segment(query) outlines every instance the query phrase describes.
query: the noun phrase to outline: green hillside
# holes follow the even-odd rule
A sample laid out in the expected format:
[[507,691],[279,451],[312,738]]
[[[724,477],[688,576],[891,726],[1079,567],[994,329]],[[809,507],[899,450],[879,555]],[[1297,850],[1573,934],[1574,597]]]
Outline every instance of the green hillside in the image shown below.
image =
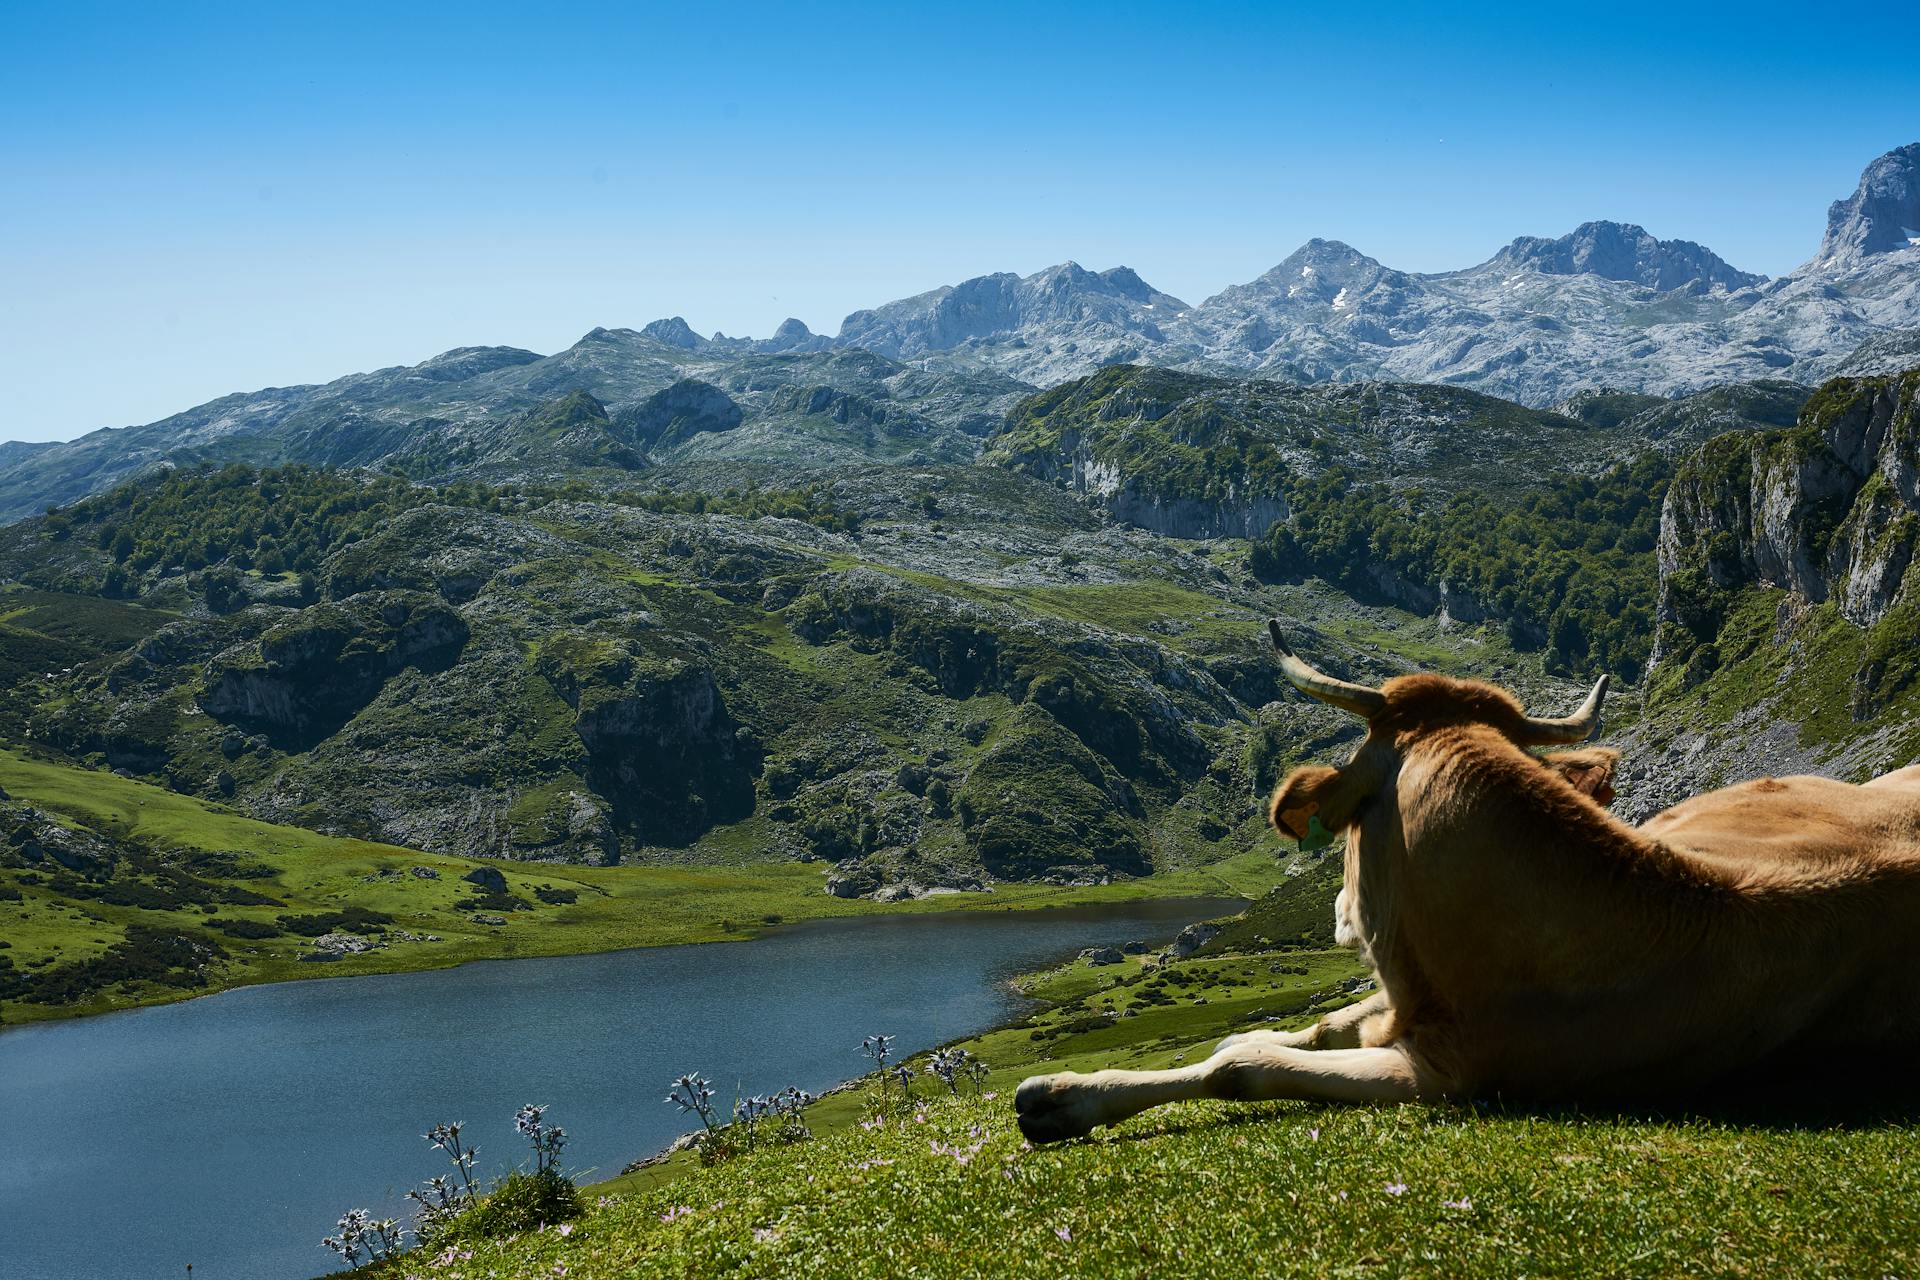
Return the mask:
[[[478,959],[577,953],[676,943],[746,939],[782,921],[886,911],[1005,909],[1188,894],[1256,894],[1276,875],[1270,858],[1243,857],[1203,870],[1105,886],[1006,885],[996,892],[890,904],[830,897],[818,865],[584,867],[522,864],[458,858],[267,823],[147,783],[0,750],[0,1021],[21,1022],[107,1011],[259,982],[440,967]],[[328,937],[368,948],[326,955]]]

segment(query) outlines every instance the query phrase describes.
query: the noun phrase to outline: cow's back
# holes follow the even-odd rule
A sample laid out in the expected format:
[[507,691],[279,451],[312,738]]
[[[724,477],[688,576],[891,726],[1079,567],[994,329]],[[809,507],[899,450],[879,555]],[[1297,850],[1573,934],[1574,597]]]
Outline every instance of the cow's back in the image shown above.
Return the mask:
[[1641,824],[1641,832],[1684,850],[1750,884],[1811,882],[1816,885],[1845,879],[1883,863],[1920,865],[1920,767],[1888,775],[1864,787],[1815,776],[1757,779],[1697,796],[1658,814]]

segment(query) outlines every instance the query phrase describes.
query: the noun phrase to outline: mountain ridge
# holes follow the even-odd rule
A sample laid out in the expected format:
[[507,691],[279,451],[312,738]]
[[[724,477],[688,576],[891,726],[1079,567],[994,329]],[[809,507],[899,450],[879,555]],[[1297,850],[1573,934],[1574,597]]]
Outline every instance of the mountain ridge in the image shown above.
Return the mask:
[[[1427,275],[1397,270],[1338,240],[1313,238],[1261,275],[1190,306],[1123,265],[1095,272],[1070,261],[1027,275],[987,274],[850,314],[832,337],[789,318],[767,339],[702,336],[677,315],[635,329],[597,327],[550,356],[510,346],[473,346],[320,384],[234,393],[144,425],[105,429],[63,443],[0,445],[0,520],[82,497],[151,468],[229,461],[369,465],[400,455],[432,474],[437,460],[480,457],[498,416],[520,416],[573,391],[595,396],[613,420],[688,377],[709,384],[739,404],[741,429],[674,435],[678,455],[830,461],[966,461],[1022,395],[1118,364],[1135,364],[1295,383],[1429,383],[1457,386],[1543,409],[1588,391],[1680,397],[1717,385],[1784,379],[1811,384],[1835,373],[1896,368],[1920,323],[1920,153],[1919,142],[1887,153],[1868,165],[1853,196],[1832,205],[1820,252],[1797,272],[1773,280],[1740,270],[1694,241],[1658,239],[1634,223],[1590,221],[1557,238],[1519,236],[1476,267]],[[632,469],[610,446],[603,460]]]

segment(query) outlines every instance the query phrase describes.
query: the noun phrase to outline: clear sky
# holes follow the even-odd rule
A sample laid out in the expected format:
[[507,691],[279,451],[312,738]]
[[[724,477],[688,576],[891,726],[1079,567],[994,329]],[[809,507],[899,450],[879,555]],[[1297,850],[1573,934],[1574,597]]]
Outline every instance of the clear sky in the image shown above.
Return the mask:
[[1849,194],[1872,157],[1920,136],[1920,5],[1532,5],[1451,15],[1452,5],[1176,5],[488,4],[167,5],[0,1],[0,438],[47,439],[152,419],[233,390],[315,381],[481,343],[559,350],[589,329],[682,314],[698,330],[765,336],[788,314],[830,333],[848,311],[994,270],[1029,272],[1069,258],[1096,269],[1122,263],[1189,302],[1261,273],[1312,235],[1341,239],[1394,266],[1430,272],[1475,264],[1517,234],[1556,235],[1595,217],[1705,243],[1742,269],[1781,274],[1812,255],[1829,201]]

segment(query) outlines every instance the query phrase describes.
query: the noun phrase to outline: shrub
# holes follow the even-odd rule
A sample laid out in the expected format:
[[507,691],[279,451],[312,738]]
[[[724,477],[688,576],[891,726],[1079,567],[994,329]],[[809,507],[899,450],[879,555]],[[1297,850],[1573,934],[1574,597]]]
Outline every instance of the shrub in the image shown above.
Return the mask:
[[342,931],[366,934],[379,932],[382,926],[393,923],[393,917],[386,913],[358,906],[350,906],[340,911],[299,915],[281,915],[276,921],[284,930],[308,937],[318,937],[329,932]]
[[497,1183],[491,1192],[464,1220],[475,1231],[490,1237],[532,1230],[542,1225],[572,1220],[583,1214],[584,1206],[573,1182],[558,1170],[546,1169],[539,1172],[516,1170]]

